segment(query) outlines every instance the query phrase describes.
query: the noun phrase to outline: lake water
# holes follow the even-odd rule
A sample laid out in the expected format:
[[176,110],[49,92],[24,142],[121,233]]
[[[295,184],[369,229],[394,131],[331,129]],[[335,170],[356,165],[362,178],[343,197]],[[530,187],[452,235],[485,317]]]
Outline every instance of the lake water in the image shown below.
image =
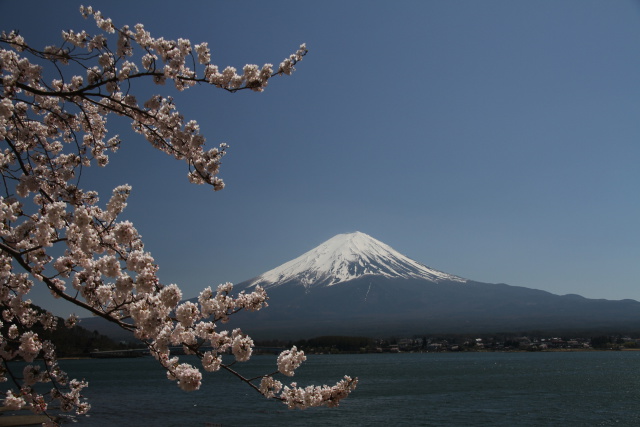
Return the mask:
[[[300,385],[334,383],[345,374],[361,378],[357,390],[336,409],[320,408],[305,411],[289,410],[279,402],[268,400],[224,372],[205,375],[201,391],[185,393],[168,380],[152,358],[97,360],[67,360],[60,362],[72,377],[88,379],[90,385],[85,394],[92,401],[90,416],[77,419],[76,426],[140,425],[145,426],[212,426],[283,425],[316,426],[342,425],[485,426],[640,426],[640,352],[516,352],[510,353],[374,354],[354,355],[311,355],[294,378]],[[254,356],[243,371],[250,376],[275,370],[275,356]]]

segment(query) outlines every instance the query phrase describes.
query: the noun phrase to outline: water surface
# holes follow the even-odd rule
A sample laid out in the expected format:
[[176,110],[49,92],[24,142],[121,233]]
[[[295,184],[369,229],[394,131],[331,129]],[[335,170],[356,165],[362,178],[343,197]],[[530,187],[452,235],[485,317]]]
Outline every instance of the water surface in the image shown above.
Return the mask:
[[[268,400],[224,372],[205,374],[202,389],[188,394],[168,380],[153,358],[98,360],[69,360],[60,362],[74,378],[87,378],[90,385],[85,394],[90,398],[92,406],[89,417],[77,419],[77,426],[110,426],[135,421],[138,425],[171,426],[199,426],[294,425],[315,426],[338,425],[493,426],[640,426],[640,352],[553,352],[533,353],[510,353],[376,354],[352,355],[311,355],[293,379],[302,385],[336,382],[345,374],[361,378],[357,390],[336,409],[319,408],[293,412],[280,403]],[[243,369],[247,377],[273,371],[275,366],[275,356],[255,356]]]

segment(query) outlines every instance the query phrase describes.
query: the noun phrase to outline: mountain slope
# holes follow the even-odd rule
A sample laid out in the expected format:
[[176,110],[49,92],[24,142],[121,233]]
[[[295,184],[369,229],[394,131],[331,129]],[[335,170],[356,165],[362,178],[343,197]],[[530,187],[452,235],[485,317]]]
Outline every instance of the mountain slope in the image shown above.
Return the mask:
[[593,330],[617,332],[640,329],[640,303],[632,300],[615,301],[587,299],[576,295],[559,296],[540,290],[507,285],[476,282],[438,271],[410,259],[381,242],[363,233],[340,234],[304,254],[251,280],[239,284],[236,289],[249,291],[258,284],[266,288],[270,298],[268,307],[256,313],[240,313],[234,317],[233,323],[261,338],[305,338],[325,334],[347,334],[379,336],[443,333],[505,332],[528,330],[563,331]]

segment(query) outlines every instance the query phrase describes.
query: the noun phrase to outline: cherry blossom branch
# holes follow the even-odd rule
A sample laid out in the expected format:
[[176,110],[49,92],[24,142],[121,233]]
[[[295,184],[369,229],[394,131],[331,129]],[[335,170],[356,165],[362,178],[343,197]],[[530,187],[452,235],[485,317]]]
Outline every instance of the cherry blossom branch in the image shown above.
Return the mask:
[[[33,286],[46,286],[54,297],[63,299],[129,331],[142,341],[167,372],[167,377],[185,391],[199,389],[202,379],[201,370],[171,355],[171,346],[182,346],[186,353],[197,355],[204,371],[225,370],[266,397],[283,401],[288,407],[335,406],[355,388],[358,380],[346,377],[333,386],[298,387],[295,382],[284,386],[275,375],[290,376],[307,357],[294,347],[279,354],[277,371],[247,380],[236,366],[251,359],[254,341],[240,329],[220,330],[233,315],[243,310],[256,311],[267,306],[267,293],[260,287],[249,293],[232,294],[232,284],[204,288],[196,302],[184,301],[177,284],[163,285],[157,276],[158,267],[132,223],[120,218],[132,188],[126,184],[116,187],[106,204],[99,204],[98,192],[79,189],[82,168],[95,164],[105,167],[122,142],[118,136],[108,137],[107,120],[110,115],[125,116],[153,147],[186,163],[190,182],[209,185],[220,191],[225,184],[218,176],[227,144],[205,150],[205,139],[196,120],[186,121],[171,98],[156,94],[140,104],[134,95],[135,85],[146,81],[161,85],[170,80],[178,91],[205,84],[234,93],[241,90],[263,91],[272,77],[292,74],[295,65],[308,53],[305,44],[276,67],[246,64],[240,72],[229,66],[221,70],[211,60],[207,43],[192,45],[190,40],[155,38],[140,24],[118,28],[91,7],[80,7],[84,18],[92,17],[103,33],[63,32],[63,45],[34,49],[16,32],[0,34],[0,146],[0,171],[6,192],[0,199],[0,304],[2,317],[0,339],[0,359],[4,364],[19,357],[30,363],[41,356],[46,369],[28,371],[22,379],[0,370],[0,381],[10,376],[18,387],[7,391],[3,404],[14,409],[29,408],[35,412],[45,412],[51,403],[59,403],[61,410],[83,414],[90,409],[80,393],[87,383],[68,379],[57,364],[54,345],[40,339],[32,329],[35,324],[54,329],[56,321],[50,312],[37,313],[27,298]],[[33,384],[53,382],[51,392],[38,393]],[[65,75],[69,64],[85,73]],[[45,82],[45,66],[58,78]],[[233,363],[222,363],[222,355],[229,353],[235,358]],[[69,327],[77,322],[77,316],[71,315],[64,324]],[[108,46],[115,37],[115,49]]]

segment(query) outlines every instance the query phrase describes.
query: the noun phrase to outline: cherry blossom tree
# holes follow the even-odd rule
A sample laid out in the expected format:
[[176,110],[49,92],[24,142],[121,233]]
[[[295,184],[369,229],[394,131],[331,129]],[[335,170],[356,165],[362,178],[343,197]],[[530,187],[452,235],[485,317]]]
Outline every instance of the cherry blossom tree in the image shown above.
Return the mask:
[[[104,205],[95,191],[80,189],[82,171],[93,165],[105,167],[122,142],[118,135],[109,136],[106,123],[110,115],[125,117],[152,146],[187,164],[189,181],[222,190],[224,182],[217,176],[227,145],[206,149],[197,121],[184,119],[170,96],[154,95],[140,103],[133,91],[147,80],[160,85],[172,83],[179,92],[195,86],[210,85],[231,92],[243,90],[263,91],[272,77],[292,74],[295,65],[308,53],[305,44],[274,68],[271,64],[245,66],[241,72],[232,67],[221,69],[212,63],[207,43],[192,45],[190,40],[155,38],[140,24],[117,28],[112,21],[90,7],[80,7],[83,17],[94,19],[100,31],[93,36],[86,32],[62,31],[62,45],[35,49],[17,32],[2,32],[0,39],[0,140],[2,145],[0,155],[3,190],[0,197],[0,297],[2,332],[0,336],[0,380],[10,385],[3,402],[6,407],[48,414],[52,408],[84,414],[91,408],[81,393],[87,382],[70,379],[57,363],[55,346],[32,330],[38,324],[49,330],[57,327],[56,316],[32,308],[28,295],[33,286],[46,286],[54,298],[62,298],[135,334],[182,390],[197,390],[202,383],[201,368],[182,362],[170,352],[170,346],[182,346],[187,354],[197,355],[204,371],[227,371],[266,397],[283,401],[290,409],[324,405],[335,406],[354,389],[358,381],[347,376],[333,386],[298,387],[295,382],[285,385],[277,379],[278,375],[291,376],[306,357],[294,347],[279,354],[275,371],[256,378],[245,378],[235,363],[249,361],[254,341],[240,329],[220,330],[240,310],[256,311],[268,305],[264,289],[234,295],[230,283],[202,290],[196,302],[185,302],[177,284],[162,285],[157,276],[158,267],[131,221],[120,219],[132,187],[120,184]],[[10,360],[21,359],[29,363],[21,372],[12,372]],[[73,314],[64,322],[69,328],[79,320]],[[223,353],[233,354],[232,363],[224,363]]]

